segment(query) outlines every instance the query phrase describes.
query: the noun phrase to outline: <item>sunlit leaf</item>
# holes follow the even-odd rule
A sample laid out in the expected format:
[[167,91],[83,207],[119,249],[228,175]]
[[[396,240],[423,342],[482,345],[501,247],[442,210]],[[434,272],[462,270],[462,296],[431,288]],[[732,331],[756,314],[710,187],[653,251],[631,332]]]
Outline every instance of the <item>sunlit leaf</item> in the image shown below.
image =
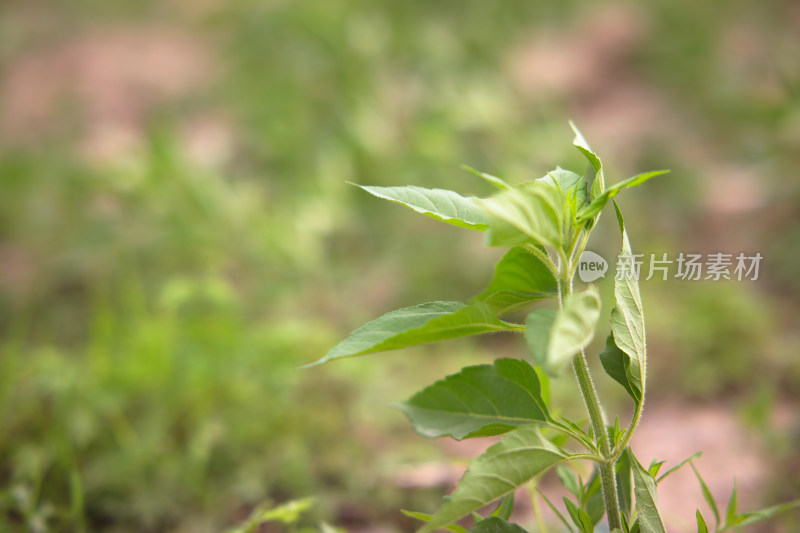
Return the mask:
[[533,426],[525,426],[508,433],[502,439],[473,461],[452,495],[444,500],[442,507],[419,532],[427,533],[453,522],[475,510],[513,491],[536,476],[567,458],[564,454],[544,438],[538,428]]
[[503,190],[512,188],[513,187],[500,178],[475,169],[467,165],[462,165],[463,169],[485,180],[493,185],[499,189]]
[[462,196],[453,191],[441,189],[430,189],[414,186],[403,186],[387,187],[356,185],[364,190],[377,197],[386,199],[405,206],[417,212],[449,224],[470,229],[485,230],[488,225],[488,218],[486,214],[475,202],[475,198]]
[[698,533],[709,533],[709,531],[706,523],[699,510],[697,510],[696,513],[696,517],[698,529]]
[[538,376],[529,363],[517,359],[498,359],[494,364],[469,367],[434,384],[413,396],[410,400],[398,406],[410,419],[416,431],[428,437],[450,436],[458,440],[465,438],[501,434],[520,426],[547,421],[549,417],[541,392]]
[[[424,522],[428,522],[432,519],[432,515],[425,513],[406,510],[400,510],[404,515]],[[450,524],[442,526],[441,525],[441,529],[445,529],[454,533],[467,533],[467,529],[457,524]]]
[[720,521],[720,514],[716,503],[706,483],[692,462],[690,461],[689,463],[701,487],[703,495],[706,501],[711,509],[715,519],[717,527],[719,527]]
[[531,243],[551,246],[557,248],[561,247],[563,218],[561,193],[557,188],[538,181],[532,181],[511,189],[505,190],[488,198],[476,201],[489,215],[489,227],[487,233],[487,244],[491,246],[511,246]]
[[318,361],[306,366],[311,366],[337,359],[390,350],[477,334],[504,331],[520,331],[523,327],[498,319],[485,302],[477,302],[468,305],[460,302],[431,302],[390,312],[368,323],[351,333],[349,337],[337,345]]
[[794,501],[774,506],[754,512],[747,512],[739,515],[741,521],[738,522],[737,527],[742,528],[746,527],[774,517],[779,514],[795,508],[800,507],[800,499]]

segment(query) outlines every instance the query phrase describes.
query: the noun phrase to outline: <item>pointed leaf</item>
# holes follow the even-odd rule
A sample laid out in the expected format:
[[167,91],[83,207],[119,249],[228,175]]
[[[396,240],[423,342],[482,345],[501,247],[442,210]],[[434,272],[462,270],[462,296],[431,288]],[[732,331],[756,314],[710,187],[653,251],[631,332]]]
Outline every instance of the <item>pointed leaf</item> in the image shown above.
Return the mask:
[[500,178],[475,169],[467,165],[462,165],[462,169],[463,169],[475,175],[484,179],[499,189],[503,190],[512,188],[513,187]]
[[688,463],[695,459],[699,458],[702,454],[702,452],[698,452],[690,457],[682,461],[676,466],[671,468],[666,472],[657,478],[657,484],[660,483],[667,477],[680,469]]
[[533,478],[566,459],[565,454],[547,441],[536,426],[525,426],[506,434],[502,439],[473,461],[452,495],[445,500],[441,508],[424,527],[420,529],[420,533],[428,533],[456,520],[513,491]]
[[720,514],[716,503],[706,483],[692,462],[690,461],[689,463],[701,487],[704,498],[710,507],[715,518],[717,528],[720,526]]
[[489,198],[477,200],[478,204],[489,214],[489,228],[487,234],[487,244],[491,246],[511,246],[531,243],[551,246],[558,249],[561,244],[563,219],[561,193],[557,188],[538,181],[532,181],[511,189],[505,190]]
[[[548,373],[558,374],[573,357],[592,340],[600,311],[600,301],[598,291],[590,285],[584,292],[570,294],[564,299],[563,308],[556,311],[548,336],[543,331],[550,316],[539,311],[530,314],[526,322],[526,338],[535,358]],[[542,345],[546,339],[546,351],[541,361]]]
[[573,141],[573,145],[585,156],[589,163],[590,168],[582,180],[585,188],[591,187],[591,194],[590,199],[595,199],[602,193],[605,187],[603,166],[600,158],[591,148],[581,132],[571,120],[570,125],[575,135]]
[[538,376],[529,363],[516,359],[499,359],[492,365],[482,365],[469,367],[434,384],[413,396],[410,400],[398,406],[410,419],[416,431],[428,437],[450,436],[457,440],[465,438],[503,434],[519,426],[548,421],[549,417],[541,392]]
[[706,523],[699,510],[697,510],[696,513],[696,517],[698,529],[698,533],[709,533],[709,531]]
[[523,247],[518,246],[510,249],[496,265],[494,275],[488,287],[475,299],[487,302],[495,312],[502,315],[521,309],[540,299],[557,297],[558,293],[557,282],[550,270],[534,255]]
[[526,530],[516,524],[510,523],[503,519],[498,517],[490,517],[477,522],[474,527],[470,529],[468,533],[527,533]]
[[332,360],[428,343],[470,335],[503,331],[520,331],[522,326],[499,320],[484,302],[478,302],[469,305],[459,302],[431,302],[390,312],[372,321],[352,332],[350,336],[332,349],[321,360],[306,366],[311,366]]
[[622,216],[615,203],[616,210],[619,224],[622,235],[622,248],[618,260],[627,265],[631,265],[631,272],[626,271],[615,279],[615,295],[616,305],[611,314],[611,327],[615,345],[630,358],[624,362],[625,374],[632,390],[640,393],[632,396],[639,403],[645,394],[646,368],[646,334],[642,303],[637,279],[633,270],[633,256]]
[[657,501],[657,494],[655,481],[648,471],[643,467],[635,457],[632,457],[633,461],[632,465],[634,482],[634,490],[636,498],[636,509],[641,531],[644,533],[666,533],[666,529],[660,516]]
[[379,198],[383,198],[408,207],[417,212],[449,224],[470,229],[485,230],[488,225],[488,219],[486,214],[475,202],[475,198],[462,196],[453,191],[441,189],[430,189],[414,186],[401,186],[391,187],[355,185]]
[[738,490],[736,481],[734,478],[734,484],[728,506],[726,512],[725,522],[728,524],[732,523],[737,515],[738,507]]
[[749,526],[771,518],[779,514],[795,508],[800,507],[800,499],[794,501],[774,506],[754,512],[749,512],[739,515],[741,521],[737,524],[737,528],[741,528]]
[[539,495],[543,498],[548,506],[564,525],[570,533],[574,533],[572,527],[567,521],[563,515],[547,497],[541,491],[537,486],[536,490]]
[[604,208],[607,202],[625,188],[637,186],[645,182],[654,177],[668,173],[668,170],[660,170],[656,171],[652,171],[639,174],[624,180],[606,189],[594,199],[578,213],[577,222],[581,223],[593,218]]

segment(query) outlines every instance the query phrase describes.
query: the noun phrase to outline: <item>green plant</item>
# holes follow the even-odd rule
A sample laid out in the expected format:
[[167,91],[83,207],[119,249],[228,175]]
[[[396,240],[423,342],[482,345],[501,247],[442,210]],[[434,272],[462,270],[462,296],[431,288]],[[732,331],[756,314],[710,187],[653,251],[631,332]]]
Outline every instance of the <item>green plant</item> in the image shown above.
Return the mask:
[[[605,514],[610,531],[639,532],[665,532],[657,503],[656,484],[693,457],[657,478],[662,462],[643,466],[628,445],[641,418],[646,388],[646,340],[644,314],[629,240],[621,212],[613,203],[623,240],[614,285],[615,306],[610,315],[610,332],[600,357],[604,371],[623,387],[635,405],[629,427],[622,429],[619,417],[609,426],[590,374],[585,349],[593,338],[601,312],[601,299],[592,284],[576,290],[573,281],[590,235],[606,203],[625,188],[639,185],[665,171],[645,172],[606,188],[601,160],[573,124],[575,145],[590,163],[584,175],[558,168],[541,178],[513,186],[496,177],[469,169],[501,190],[489,198],[464,197],[452,191],[417,187],[360,187],[366,191],[452,225],[485,232],[487,245],[510,248],[497,265],[488,288],[467,303],[436,301],[393,311],[364,325],[311,366],[334,360],[482,333],[515,332],[525,336],[533,365],[525,360],[502,358],[489,365],[470,366],[428,387],[399,406],[420,434],[429,437],[450,437],[457,440],[481,436],[504,435],[471,463],[455,490],[435,514],[409,513],[425,522],[419,533],[437,530],[465,531],[457,522],[472,513],[476,522],[471,531],[524,532],[509,521],[515,491],[553,468],[576,501],[564,498],[568,516],[580,532],[592,532]],[[588,426],[555,414],[547,401],[548,375],[560,374],[571,362],[589,417]],[[716,519],[716,532],[750,525],[800,503],[794,502],[755,513],[738,514],[735,490],[724,521],[698,473],[703,491]],[[509,321],[508,316],[547,300],[558,302],[556,308],[540,307],[528,312],[523,322]],[[595,467],[586,481],[567,465],[575,461],[590,461]],[[500,503],[488,518],[476,513],[479,509],[499,499]],[[569,530],[574,528],[545,496],[545,500]],[[707,524],[697,511],[698,532],[708,531]]]

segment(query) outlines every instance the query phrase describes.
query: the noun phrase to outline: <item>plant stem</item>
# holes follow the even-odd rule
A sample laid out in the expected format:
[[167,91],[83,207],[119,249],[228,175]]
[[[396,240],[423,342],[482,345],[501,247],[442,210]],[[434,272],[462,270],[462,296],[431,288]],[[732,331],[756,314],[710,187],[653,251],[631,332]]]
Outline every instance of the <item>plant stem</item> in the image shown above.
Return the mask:
[[[615,463],[612,459],[611,447],[602,408],[589,371],[584,351],[582,351],[573,358],[573,367],[590,419],[598,449],[605,461],[599,464],[604,498],[610,531],[621,527],[620,511],[616,486]],[[572,281],[570,265],[562,263],[562,274],[559,278],[559,288],[560,304],[563,308],[564,300],[572,291]]]

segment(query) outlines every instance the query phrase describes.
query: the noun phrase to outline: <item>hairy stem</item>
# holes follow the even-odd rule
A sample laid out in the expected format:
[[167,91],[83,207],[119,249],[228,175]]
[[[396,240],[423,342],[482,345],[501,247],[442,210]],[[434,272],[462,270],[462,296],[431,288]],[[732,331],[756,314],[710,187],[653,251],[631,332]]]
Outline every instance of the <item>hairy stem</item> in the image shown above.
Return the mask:
[[[603,411],[589,371],[585,355],[583,350],[573,358],[573,367],[590,419],[598,449],[602,457],[606,460],[599,464],[603,493],[609,525],[609,529],[621,528],[620,510],[616,485],[615,466],[615,461],[611,460],[612,454]],[[572,292],[572,283],[571,270],[567,264],[562,264],[562,274],[559,278],[559,289],[560,303],[563,308],[564,298]]]

